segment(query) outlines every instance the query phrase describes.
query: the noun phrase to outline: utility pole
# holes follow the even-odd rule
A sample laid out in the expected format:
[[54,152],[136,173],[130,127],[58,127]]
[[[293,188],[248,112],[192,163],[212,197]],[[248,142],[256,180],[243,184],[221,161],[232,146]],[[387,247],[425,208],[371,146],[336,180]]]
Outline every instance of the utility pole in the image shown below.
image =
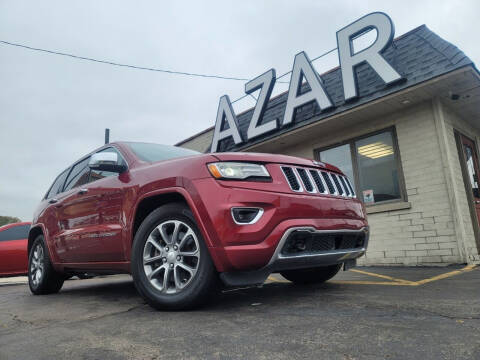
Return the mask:
[[110,133],[110,129],[108,128],[106,128],[105,131],[105,144],[108,144],[109,142]]

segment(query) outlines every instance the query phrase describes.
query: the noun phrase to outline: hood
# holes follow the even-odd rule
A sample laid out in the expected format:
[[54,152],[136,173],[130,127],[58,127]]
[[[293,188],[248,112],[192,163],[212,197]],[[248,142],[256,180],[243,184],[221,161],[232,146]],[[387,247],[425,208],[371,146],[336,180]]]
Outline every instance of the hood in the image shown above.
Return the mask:
[[304,158],[285,155],[277,154],[260,153],[240,152],[227,152],[223,153],[214,153],[210,154],[222,161],[240,161],[260,163],[274,163],[292,165],[297,165],[315,168],[320,168],[340,173],[342,172],[335,166],[322,162]]

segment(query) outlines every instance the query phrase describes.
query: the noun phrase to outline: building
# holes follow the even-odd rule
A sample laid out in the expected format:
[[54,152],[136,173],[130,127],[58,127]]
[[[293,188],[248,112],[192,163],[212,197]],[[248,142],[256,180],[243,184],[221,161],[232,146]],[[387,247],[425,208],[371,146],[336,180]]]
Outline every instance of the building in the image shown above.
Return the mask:
[[[478,159],[480,136],[480,75],[471,60],[455,46],[442,39],[423,25],[395,39],[381,54],[402,76],[402,80],[387,86],[367,62],[354,67],[359,95],[354,101],[344,101],[341,68],[335,68],[321,75],[325,88],[334,104],[332,109],[321,111],[315,101],[299,107],[291,124],[237,145],[229,138],[219,144],[219,151],[242,151],[279,153],[304,157],[332,163],[342,169],[355,184],[357,194],[365,203],[371,227],[371,238],[368,251],[360,264],[425,265],[459,263],[479,263],[480,243],[479,221],[480,213],[479,173]],[[275,121],[285,112],[287,92],[270,99],[260,124]],[[203,152],[209,151],[214,131],[213,127],[176,144]],[[239,132],[245,137],[253,109],[237,115]]]

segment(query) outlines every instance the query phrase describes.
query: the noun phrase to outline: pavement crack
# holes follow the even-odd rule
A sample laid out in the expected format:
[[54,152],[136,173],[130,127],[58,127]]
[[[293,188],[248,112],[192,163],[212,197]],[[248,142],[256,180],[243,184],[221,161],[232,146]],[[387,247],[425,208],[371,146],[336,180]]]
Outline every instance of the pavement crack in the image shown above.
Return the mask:
[[109,317],[123,314],[128,313],[137,309],[145,306],[147,304],[144,303],[127,308],[125,310],[99,315],[100,316],[89,317],[82,319],[71,321],[63,321],[36,326],[35,323],[30,321],[19,318],[17,314],[8,314],[13,318],[11,319],[17,322],[17,323],[30,325],[28,328],[17,329],[12,331],[0,332],[0,335],[8,335],[21,332],[26,332],[32,330],[36,330],[47,329],[51,327],[57,327],[60,325],[64,325],[66,326],[85,322],[89,322],[103,319]]
[[26,324],[30,326],[35,326],[33,322],[20,318],[17,314],[9,313],[8,315],[12,317],[12,320],[21,324]]
[[454,320],[480,320],[480,315],[478,316],[456,316],[445,314],[424,309],[420,309],[420,311],[422,311],[431,315],[432,315],[443,318]]

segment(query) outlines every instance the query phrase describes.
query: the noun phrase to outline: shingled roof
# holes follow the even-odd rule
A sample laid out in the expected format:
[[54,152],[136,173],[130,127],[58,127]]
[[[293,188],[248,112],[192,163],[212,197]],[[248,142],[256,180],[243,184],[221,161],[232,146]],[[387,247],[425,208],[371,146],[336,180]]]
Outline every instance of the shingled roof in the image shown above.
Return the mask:
[[[297,109],[294,121],[288,126],[283,127],[236,146],[231,138],[225,139],[220,142],[218,151],[235,151],[317,121],[321,121],[329,117],[415,85],[473,63],[463,52],[431,31],[426,26],[422,25],[395,39],[392,43],[382,54],[404,79],[388,87],[372,68],[366,63],[357,66],[355,70],[357,80],[359,95],[355,101],[349,102],[344,101],[341,71],[339,67],[331,70],[321,75],[325,88],[335,106],[329,110],[321,112],[316,102],[309,103]],[[265,114],[261,123],[266,123],[278,119],[282,120],[286,105],[287,91],[269,101]],[[246,135],[248,126],[253,113],[253,108],[238,115],[239,129],[244,139],[247,139]],[[304,91],[308,91],[308,85],[304,86]]]

